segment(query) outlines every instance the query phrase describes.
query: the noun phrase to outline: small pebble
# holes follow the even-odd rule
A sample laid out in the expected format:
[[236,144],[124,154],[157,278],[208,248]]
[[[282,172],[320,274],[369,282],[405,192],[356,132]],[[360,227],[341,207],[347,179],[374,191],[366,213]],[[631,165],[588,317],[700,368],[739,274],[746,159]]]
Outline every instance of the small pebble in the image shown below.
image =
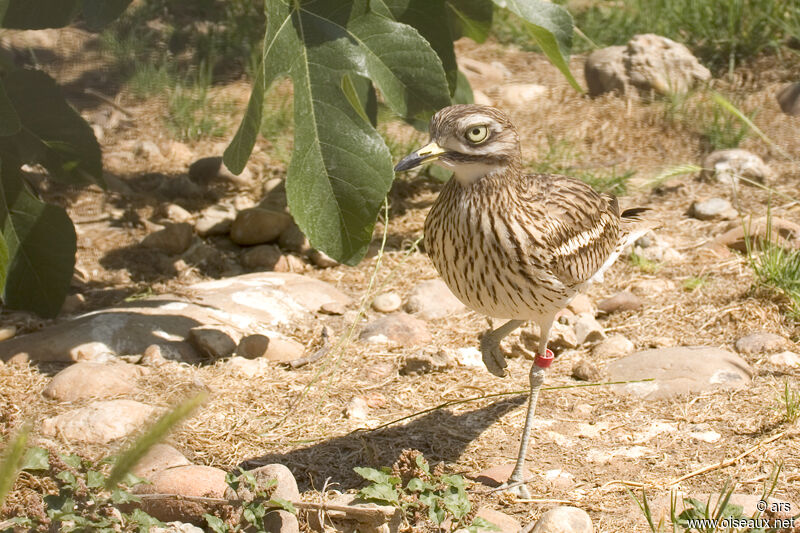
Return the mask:
[[372,304],[373,309],[379,312],[386,313],[390,313],[398,310],[402,304],[402,300],[398,294],[393,292],[386,292],[375,297]]
[[16,335],[17,329],[14,325],[10,326],[7,326],[0,328],[0,342],[6,340],[13,338]]

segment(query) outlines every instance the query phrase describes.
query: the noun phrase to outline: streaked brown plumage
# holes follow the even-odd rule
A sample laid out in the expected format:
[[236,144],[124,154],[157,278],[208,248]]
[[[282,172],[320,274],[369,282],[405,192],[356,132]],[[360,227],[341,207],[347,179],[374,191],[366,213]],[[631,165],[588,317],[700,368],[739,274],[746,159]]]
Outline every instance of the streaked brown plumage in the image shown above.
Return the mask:
[[518,134],[506,115],[491,106],[457,105],[441,109],[432,119],[430,125],[431,143],[400,161],[395,170],[405,170],[430,161],[454,171],[454,177],[447,182],[425,220],[425,247],[435,267],[455,295],[470,308],[491,317],[508,319],[508,323],[482,336],[481,347],[484,363],[492,373],[503,377],[506,364],[499,346],[501,339],[525,321],[536,321],[541,331],[538,353],[531,371],[531,396],[517,464],[508,484],[523,496],[528,496],[522,478],[526,450],[539,389],[543,381],[543,369],[549,365],[553,355],[547,351],[548,336],[556,313],[592,280],[601,277],[626,245],[644,231],[631,231],[630,223],[641,210],[620,211],[615,197],[598,193],[581,181],[561,175],[522,173]]

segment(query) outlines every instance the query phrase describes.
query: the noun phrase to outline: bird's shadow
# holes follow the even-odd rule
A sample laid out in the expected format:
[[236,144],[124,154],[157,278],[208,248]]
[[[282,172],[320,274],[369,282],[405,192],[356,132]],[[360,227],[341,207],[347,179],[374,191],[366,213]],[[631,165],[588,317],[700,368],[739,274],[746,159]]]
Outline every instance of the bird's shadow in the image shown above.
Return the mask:
[[442,461],[454,462],[462,455],[467,446],[485,430],[507,413],[523,404],[528,396],[521,395],[499,401],[472,411],[456,414],[446,409],[438,409],[403,425],[398,425],[370,431],[357,431],[283,454],[275,453],[245,460],[239,466],[244,469],[252,469],[262,465],[277,463],[285,465],[293,472],[301,490],[321,489],[328,478],[336,481],[338,491],[362,486],[364,480],[354,473],[353,467],[364,466],[375,468],[394,465],[404,449],[419,450],[432,465]]

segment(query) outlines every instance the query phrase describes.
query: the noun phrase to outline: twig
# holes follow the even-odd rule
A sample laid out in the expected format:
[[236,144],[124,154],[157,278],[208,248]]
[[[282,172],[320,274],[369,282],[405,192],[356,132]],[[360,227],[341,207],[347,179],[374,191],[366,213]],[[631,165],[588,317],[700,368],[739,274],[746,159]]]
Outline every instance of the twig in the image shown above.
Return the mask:
[[642,488],[646,485],[643,483],[635,482],[624,480],[618,479],[620,480],[612,480],[606,483],[599,488],[599,490],[603,490],[612,485],[619,484],[638,488]]
[[111,98],[91,88],[87,88],[84,92],[97,98],[103,101],[114,108],[131,118],[135,115],[131,111],[125,108],[116,102]]
[[712,471],[730,466],[734,464],[743,458],[753,453],[762,446],[775,441],[783,437],[786,433],[785,431],[766,439],[743,452],[733,458],[710,465],[697,470],[680,477],[669,483],[668,486],[671,486],[693,477]]
[[321,339],[323,344],[321,348],[316,351],[312,354],[288,361],[288,365],[293,369],[295,369],[315,361],[316,361],[331,352],[331,345],[329,339],[328,327],[323,327],[321,335]]

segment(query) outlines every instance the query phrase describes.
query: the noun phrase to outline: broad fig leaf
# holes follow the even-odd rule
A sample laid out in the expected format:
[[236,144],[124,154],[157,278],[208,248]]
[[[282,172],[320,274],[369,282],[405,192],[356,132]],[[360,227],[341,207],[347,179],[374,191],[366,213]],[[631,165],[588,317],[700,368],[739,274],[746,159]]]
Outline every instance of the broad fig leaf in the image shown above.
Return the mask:
[[67,26],[79,12],[79,0],[10,0],[2,23],[3,27],[17,29],[36,29],[55,28]]
[[83,16],[86,21],[89,28],[96,31],[101,29],[121,15],[127,8],[130,4],[132,0],[82,0],[82,6]]
[[348,0],[329,0],[325,2],[297,3],[284,0],[266,0],[266,11],[268,20],[262,62],[245,116],[235,137],[225,154],[226,165],[235,173],[243,167],[256,139],[265,92],[275,78],[283,74],[289,74],[294,82],[295,143],[287,178],[287,198],[293,216],[312,244],[334,258],[348,264],[358,263],[366,251],[378,211],[394,177],[389,150],[375,128],[355,110],[343,87],[343,76],[348,75],[355,89],[359,77],[369,79],[381,93],[387,105],[402,117],[426,117],[450,103],[450,94],[441,61],[426,40],[414,28],[367,10],[365,3]]
[[0,136],[7,136],[16,134],[20,128],[19,118],[14,108],[5,91],[2,79],[0,79]]
[[101,153],[99,145],[91,128],[75,110],[67,103],[53,79],[42,71],[19,69],[11,72],[3,78],[7,95],[16,111],[21,123],[21,131],[13,137],[8,137],[0,148],[4,150],[14,149],[16,157],[26,163],[39,163],[46,167],[53,179],[64,183],[80,185],[94,183],[103,185]]
[[572,43],[573,25],[573,18],[564,7],[546,0],[492,0],[497,5],[507,9],[528,23],[527,25],[531,35],[548,58],[562,73],[577,91],[583,92],[583,90],[571,74],[568,63]]
[[446,5],[450,15],[450,24],[453,41],[463,37],[467,37],[479,43],[484,42],[488,36],[491,27],[493,16],[493,9],[491,4],[484,0],[447,0]]
[[9,263],[3,297],[4,304],[10,308],[31,310],[46,318],[56,316],[67,294],[74,269],[76,246],[76,235],[72,222],[63,208],[44,203],[31,194],[27,188],[17,168],[6,166],[0,168],[0,229],[8,249]]
[[10,0],[0,0],[0,27],[4,26],[3,25],[3,21],[8,7],[9,1]]

